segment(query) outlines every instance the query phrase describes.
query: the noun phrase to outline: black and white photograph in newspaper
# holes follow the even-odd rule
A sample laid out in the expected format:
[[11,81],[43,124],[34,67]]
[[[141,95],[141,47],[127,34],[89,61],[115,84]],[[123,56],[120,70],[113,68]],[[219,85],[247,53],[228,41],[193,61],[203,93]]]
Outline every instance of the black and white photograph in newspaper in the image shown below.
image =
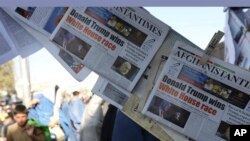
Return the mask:
[[59,45],[60,46],[68,51],[73,54],[81,60],[85,60],[84,59],[91,47],[91,45],[90,45],[84,41],[80,39],[68,31],[62,28],[60,28],[55,36],[54,35],[53,41]]
[[157,96],[154,96],[147,110],[152,113],[178,126],[182,128],[184,128],[188,119],[190,115],[190,112],[172,103]]
[[123,58],[119,56],[118,56],[111,68],[119,74],[131,81],[133,81],[133,80],[138,72],[139,72],[140,69],[134,65],[130,63],[126,60]]

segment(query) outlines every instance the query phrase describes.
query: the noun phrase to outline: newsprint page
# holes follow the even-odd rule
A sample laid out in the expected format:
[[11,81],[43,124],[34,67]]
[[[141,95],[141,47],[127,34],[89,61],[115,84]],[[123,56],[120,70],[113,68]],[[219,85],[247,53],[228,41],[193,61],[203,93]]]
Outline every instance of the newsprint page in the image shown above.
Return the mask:
[[147,101],[143,110],[143,113],[165,125],[166,125],[187,136],[196,140],[209,141],[217,141],[230,140],[229,125],[243,125],[250,124],[250,106],[249,102],[250,80],[249,72],[233,65],[224,62],[213,57],[203,66],[199,62],[203,52],[178,41],[174,47],[169,58],[164,67]]
[[[74,56],[67,50],[63,48],[60,48],[50,41],[50,37],[68,9],[67,7],[13,7],[15,8],[6,7],[0,11],[5,19],[6,23],[5,24],[6,29],[10,29],[8,33],[17,33],[13,37],[13,39],[17,39],[15,37],[19,37],[17,41],[25,41],[24,38],[30,42],[27,42],[28,46],[24,48],[28,48],[23,51],[24,52],[32,51],[38,47],[33,43],[37,43],[31,39],[35,38],[41,42],[40,48],[45,47],[62,66],[77,80],[80,81],[84,80],[91,71],[86,67]],[[34,36],[28,37],[23,33],[19,30],[24,28]],[[13,30],[16,29],[16,31]],[[20,46],[20,43],[18,42]]]
[[113,105],[120,109],[123,109],[124,104],[125,105],[129,98],[131,94],[127,91],[121,88],[104,78],[99,76],[97,81],[94,86],[92,90],[92,92],[96,94],[104,99]]
[[[105,8],[103,7],[89,7],[87,8],[70,8],[65,14],[63,18],[52,34],[51,40],[59,46],[69,51],[84,65],[105,78],[128,91],[131,91],[141,76],[154,55],[164,40],[170,28],[146,11],[140,8],[114,7]],[[77,47],[71,48],[74,44],[78,45]]]
[[[12,49],[11,48],[11,52],[16,52],[16,55],[19,55],[24,58],[28,56],[41,49],[42,48],[42,44],[37,40],[24,28],[18,23],[1,8],[0,9],[0,19],[2,27],[1,32],[5,38],[9,43]],[[8,57],[12,58],[14,56],[10,57],[8,54],[10,53],[8,49],[3,49],[1,50],[4,55],[8,55]]]

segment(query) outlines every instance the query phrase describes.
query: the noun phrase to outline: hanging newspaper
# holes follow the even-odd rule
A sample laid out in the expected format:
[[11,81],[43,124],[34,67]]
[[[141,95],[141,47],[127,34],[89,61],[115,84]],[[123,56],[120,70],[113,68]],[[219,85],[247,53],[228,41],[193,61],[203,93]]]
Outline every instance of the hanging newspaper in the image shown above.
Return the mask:
[[106,79],[103,78],[99,76],[98,80],[97,81],[92,90],[92,92],[103,98],[103,99],[107,101],[113,105],[120,109],[122,109],[125,104],[127,101],[130,95],[130,93],[123,89],[110,82]]
[[143,113],[172,128],[179,132],[196,140],[209,141],[229,140],[230,135],[229,130],[229,125],[246,124],[250,124],[250,106],[249,102],[250,96],[249,97],[250,89],[250,79],[249,72],[247,71],[222,61],[213,57],[203,66],[199,62],[203,52],[199,50],[182,43],[177,42],[162,71],[155,86],[152,91],[144,108]]
[[140,8],[134,8],[116,7],[114,8],[91,7],[87,8],[75,8],[69,9],[53,33],[51,39],[55,43],[69,52],[85,65],[100,75],[126,90],[131,91],[134,87],[150,61],[162,43],[169,30],[169,27],[155,18],[144,10]]
[[[32,37],[25,39],[31,42],[28,42],[32,48],[27,47],[26,46],[24,51],[33,53],[31,52],[38,47],[34,44],[37,42],[31,39],[39,40],[53,56],[76,80],[80,81],[85,80],[86,76],[92,71],[87,68],[76,58],[69,53],[66,49],[62,48],[60,48],[52,43],[49,39],[49,34],[51,34],[45,30],[49,28],[43,28],[37,26],[40,24],[36,24],[31,21],[29,21],[30,19],[31,18],[23,19],[24,17],[17,16],[19,15],[14,12],[16,12],[18,8],[14,8],[14,10],[9,8],[4,8],[5,11],[2,10],[2,12],[7,12],[8,14],[5,13],[1,15],[5,15],[5,21],[7,29],[9,29],[9,33],[14,33],[17,32],[16,34],[20,35],[20,34],[24,35],[26,34],[19,31],[20,32],[13,30],[15,29],[24,30],[28,33],[32,33]],[[46,13],[46,9],[47,11],[49,9],[50,13],[47,12],[47,18],[43,17],[47,20],[45,23],[51,23],[45,25],[50,25],[54,22],[51,21],[57,21],[58,24],[58,22],[55,15],[61,15],[57,13],[63,13],[67,8],[36,8],[35,9],[34,11],[38,12],[38,11]],[[21,42],[26,40],[20,40],[21,39],[22,36],[16,36],[13,35],[13,39],[14,39],[15,36],[18,39],[17,41]],[[30,14],[34,17],[32,19],[38,18],[39,20],[39,17],[35,17],[36,15],[39,16],[39,14]],[[50,26],[41,26],[44,27],[54,27],[49,29],[51,29],[51,30],[56,27]],[[14,26],[17,28],[10,28]],[[58,18],[59,21],[62,18]],[[7,24],[8,22],[12,24]],[[32,27],[34,28],[29,28]]]
[[18,23],[9,15],[1,8],[0,9],[0,20],[2,23],[3,27],[4,27],[7,34],[9,34],[5,36],[9,36],[14,45],[15,50],[16,48],[17,53],[21,55],[21,57],[26,57],[41,49],[42,47],[42,45],[25,29]]
[[54,30],[59,23],[61,19],[62,19],[68,8],[69,7],[17,7],[11,10],[14,15],[27,24],[33,28],[44,34],[48,36],[51,35]]

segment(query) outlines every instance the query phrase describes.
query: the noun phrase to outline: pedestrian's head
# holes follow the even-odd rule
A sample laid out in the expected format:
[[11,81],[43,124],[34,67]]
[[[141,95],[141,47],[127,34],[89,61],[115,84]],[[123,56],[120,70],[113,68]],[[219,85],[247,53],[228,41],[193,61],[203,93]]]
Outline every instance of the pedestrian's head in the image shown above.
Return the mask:
[[18,125],[18,126],[23,127],[26,125],[27,120],[28,116],[28,112],[27,108],[23,105],[17,105],[14,110],[14,118],[16,122]]
[[73,96],[77,96],[81,94],[77,91],[74,91],[73,94]]
[[84,103],[84,104],[88,104],[89,103],[91,99],[93,94],[89,88],[84,87],[83,89],[82,87],[80,91],[82,95],[81,94],[81,98]]

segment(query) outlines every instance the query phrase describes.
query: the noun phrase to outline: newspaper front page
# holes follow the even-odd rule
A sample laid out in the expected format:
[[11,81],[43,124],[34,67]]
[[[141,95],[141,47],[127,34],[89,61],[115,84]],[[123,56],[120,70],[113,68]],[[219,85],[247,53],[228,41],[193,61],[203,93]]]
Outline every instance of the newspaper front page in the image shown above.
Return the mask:
[[211,141],[230,140],[229,125],[242,124],[250,124],[250,106],[249,102],[250,96],[249,97],[250,81],[249,72],[238,67],[224,62],[213,57],[204,65],[199,64],[203,52],[188,45],[177,41],[158,79],[156,84],[151,93],[143,110],[143,113],[155,119],[161,123],[168,126],[185,135],[196,140],[203,141]]
[[157,50],[158,50],[169,30],[169,27],[155,18],[147,12],[139,8],[113,7],[114,8],[92,7],[86,8],[73,8],[69,9],[51,36],[51,40],[56,44],[62,48],[64,48],[71,54],[76,57],[87,67],[98,73],[101,76],[105,78],[128,91],[132,90]]

